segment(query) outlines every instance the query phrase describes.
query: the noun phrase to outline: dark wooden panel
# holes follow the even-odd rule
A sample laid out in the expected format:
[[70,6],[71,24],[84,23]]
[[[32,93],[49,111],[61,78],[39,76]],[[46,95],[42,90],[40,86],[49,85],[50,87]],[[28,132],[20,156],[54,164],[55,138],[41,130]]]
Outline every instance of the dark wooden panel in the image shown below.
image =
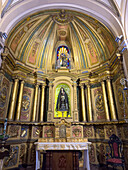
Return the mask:
[[43,166],[43,170],[79,170],[79,160],[78,155],[79,157],[78,151],[47,151],[47,152],[44,156]]

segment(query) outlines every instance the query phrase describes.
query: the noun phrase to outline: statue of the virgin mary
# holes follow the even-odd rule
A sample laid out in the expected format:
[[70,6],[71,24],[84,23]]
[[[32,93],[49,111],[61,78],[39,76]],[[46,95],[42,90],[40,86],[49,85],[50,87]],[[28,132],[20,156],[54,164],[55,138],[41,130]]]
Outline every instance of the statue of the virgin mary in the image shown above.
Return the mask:
[[67,111],[67,117],[69,113],[69,106],[68,97],[63,87],[61,87],[57,100],[56,109],[58,111]]

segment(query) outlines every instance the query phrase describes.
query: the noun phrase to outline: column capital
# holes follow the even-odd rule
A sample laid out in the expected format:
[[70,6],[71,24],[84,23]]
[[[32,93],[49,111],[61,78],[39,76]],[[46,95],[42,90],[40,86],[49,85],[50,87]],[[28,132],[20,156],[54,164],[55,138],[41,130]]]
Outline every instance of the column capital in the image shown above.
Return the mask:
[[102,80],[101,78],[100,83],[103,84],[105,83],[103,78]]
[[76,87],[77,86],[77,82],[75,80],[72,84],[73,88],[75,86]]
[[52,87],[55,85],[53,83],[48,83],[50,84],[47,86]]
[[14,81],[17,82],[20,80],[18,78],[14,78]]
[[103,84],[106,79],[107,78],[101,78],[103,79],[99,79],[98,82],[102,84]]
[[23,80],[21,80],[21,84],[24,84],[25,81]]
[[47,86],[46,85],[46,83],[41,83],[40,85],[43,87]]
[[84,83],[80,83],[80,87],[83,88],[84,88]]
[[88,87],[92,86],[91,85],[91,84],[90,80],[89,80],[85,82],[85,85]]
[[15,82],[16,81],[18,80],[19,82],[19,76],[15,75],[13,75],[12,78]]
[[106,79],[104,80],[109,80],[109,81],[113,79],[113,77],[111,76],[106,76]]
[[49,83],[53,83],[54,79],[52,78],[47,79],[49,80]]
[[39,83],[35,83],[35,87],[39,86],[41,84]]
[[75,82],[79,79],[75,78],[70,79],[74,82]]

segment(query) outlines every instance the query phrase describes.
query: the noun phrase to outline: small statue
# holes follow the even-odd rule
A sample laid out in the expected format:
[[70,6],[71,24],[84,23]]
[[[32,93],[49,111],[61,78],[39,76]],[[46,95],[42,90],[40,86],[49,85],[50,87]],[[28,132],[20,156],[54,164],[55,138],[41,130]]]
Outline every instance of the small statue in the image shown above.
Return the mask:
[[60,63],[61,67],[66,67],[67,65],[66,55],[63,53],[60,55],[60,60],[61,62]]
[[4,128],[3,132],[4,138],[6,134],[7,123],[7,119],[6,117],[4,124]]
[[68,97],[63,87],[61,87],[58,97],[56,106],[56,110],[59,111],[67,111],[67,117],[69,113],[69,106]]

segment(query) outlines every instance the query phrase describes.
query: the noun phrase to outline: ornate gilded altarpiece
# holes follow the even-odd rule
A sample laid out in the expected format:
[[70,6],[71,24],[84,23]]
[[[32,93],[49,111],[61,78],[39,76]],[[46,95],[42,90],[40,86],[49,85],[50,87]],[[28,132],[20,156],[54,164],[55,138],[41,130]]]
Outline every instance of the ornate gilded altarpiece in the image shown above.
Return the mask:
[[[38,140],[45,142],[91,142],[89,153],[90,161],[90,165],[96,165],[105,164],[105,159],[104,155],[109,151],[108,140],[113,133],[120,137],[123,143],[126,166],[128,167],[128,126],[124,119],[127,118],[128,105],[127,104],[127,96],[124,92],[119,80],[124,76],[123,70],[120,66],[121,60],[117,55],[117,45],[113,34],[104,24],[92,17],[79,12],[67,10],[46,10],[29,16],[20,21],[10,32],[7,39],[4,53],[2,55],[2,66],[0,74],[0,133],[2,136],[4,129],[9,136],[7,143],[11,146],[10,156],[4,159],[4,169],[8,169],[28,167],[34,170],[36,156],[34,143]],[[79,161],[79,167],[83,167],[84,154],[80,152]],[[59,94],[62,87],[65,95],[62,95],[61,106],[59,100]],[[4,119],[8,117],[7,128],[4,124]],[[59,54],[57,59],[57,49],[61,49]],[[42,151],[41,160],[43,163],[43,157],[44,151]]]

